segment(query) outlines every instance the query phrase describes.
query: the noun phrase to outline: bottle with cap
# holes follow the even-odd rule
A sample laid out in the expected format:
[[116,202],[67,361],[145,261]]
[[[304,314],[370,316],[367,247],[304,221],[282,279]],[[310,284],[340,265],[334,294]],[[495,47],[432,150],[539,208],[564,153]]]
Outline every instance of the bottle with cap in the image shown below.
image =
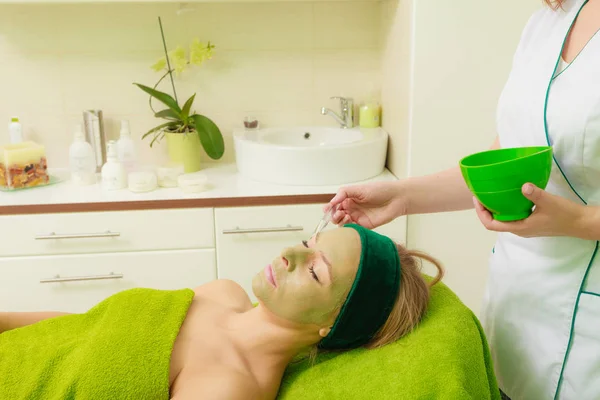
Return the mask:
[[11,118],[11,122],[9,124],[9,129],[10,143],[14,144],[16,143],[20,143],[23,141],[22,132],[22,127],[18,117],[15,116]]
[[74,184],[81,185],[88,185],[96,183],[96,170],[94,152],[91,144],[86,141],[84,132],[81,124],[77,124],[75,128],[74,140],[69,149],[69,164],[71,172],[71,179]]
[[127,187],[127,174],[125,168],[119,161],[118,156],[117,143],[114,141],[109,141],[107,148],[107,161],[102,168],[101,174],[102,178],[102,187],[106,190],[119,190]]
[[118,158],[120,162],[128,173],[134,171],[136,164],[136,154],[133,140],[132,140],[128,120],[121,121],[120,137],[117,143],[118,153]]

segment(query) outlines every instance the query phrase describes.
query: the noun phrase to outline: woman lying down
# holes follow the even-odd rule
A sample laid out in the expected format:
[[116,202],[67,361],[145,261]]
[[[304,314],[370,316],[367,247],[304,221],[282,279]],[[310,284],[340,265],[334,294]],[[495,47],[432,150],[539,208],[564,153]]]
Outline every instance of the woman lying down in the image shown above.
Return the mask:
[[415,327],[425,312],[429,297],[429,288],[419,271],[416,256],[433,262],[439,273],[431,284],[438,282],[442,274],[440,264],[426,255],[408,251],[388,238],[356,225],[351,224],[328,231],[284,251],[253,279],[253,291],[260,303],[255,308],[241,286],[226,280],[217,280],[192,290],[163,291],[150,289],[130,289],[110,297],[83,314],[37,313],[0,313],[0,399],[112,399],[169,399],[178,400],[201,399],[275,399],[286,367],[297,355],[312,350],[345,350],[360,347],[375,348],[395,341]]

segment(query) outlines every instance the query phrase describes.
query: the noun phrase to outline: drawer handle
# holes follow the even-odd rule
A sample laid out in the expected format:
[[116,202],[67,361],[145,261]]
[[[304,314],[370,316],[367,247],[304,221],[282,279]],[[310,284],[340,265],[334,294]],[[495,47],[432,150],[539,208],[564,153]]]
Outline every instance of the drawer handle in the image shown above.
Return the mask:
[[49,234],[45,235],[39,235],[35,237],[35,240],[44,240],[67,239],[79,239],[98,238],[102,238],[119,237],[121,234],[118,232],[105,231],[107,232],[92,233],[72,234],[56,234],[54,231]]
[[111,272],[110,274],[106,275],[79,276],[71,277],[61,277],[58,275],[52,278],[40,280],[40,283],[53,283],[66,282],[83,281],[104,280],[117,279],[121,279],[125,276],[122,274],[115,274]]
[[301,226],[294,226],[288,225],[284,227],[259,228],[254,228],[244,229],[237,227],[234,229],[227,230],[223,230],[222,234],[237,234],[260,233],[286,232],[303,231],[305,229]]

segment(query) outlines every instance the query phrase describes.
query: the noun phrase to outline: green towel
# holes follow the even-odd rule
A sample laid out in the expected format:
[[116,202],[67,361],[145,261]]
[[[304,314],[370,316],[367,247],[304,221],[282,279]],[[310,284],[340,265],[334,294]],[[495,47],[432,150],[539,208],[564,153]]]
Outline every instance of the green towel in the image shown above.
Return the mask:
[[479,321],[448,287],[440,283],[433,287],[429,309],[420,326],[410,334],[395,343],[373,350],[360,349],[338,354],[328,353],[318,357],[315,365],[310,367],[304,362],[289,366],[284,376],[278,400],[323,399],[342,399],[411,400],[415,399],[430,400],[501,399],[494,373],[488,345]]
[[51,319],[0,334],[0,400],[88,400],[116,400],[125,399],[138,400],[169,399],[169,365],[173,346],[194,295],[193,290],[162,291],[150,289],[134,289],[124,291],[110,297],[83,314],[69,315]]

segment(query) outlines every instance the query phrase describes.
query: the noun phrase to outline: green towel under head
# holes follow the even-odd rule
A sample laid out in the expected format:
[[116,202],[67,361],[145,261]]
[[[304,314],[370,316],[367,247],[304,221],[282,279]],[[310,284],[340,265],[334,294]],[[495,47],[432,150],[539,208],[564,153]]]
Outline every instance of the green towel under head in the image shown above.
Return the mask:
[[43,321],[32,325],[6,332],[0,335],[0,400],[6,400],[155,400],[169,400],[169,368],[173,345],[195,294],[192,290],[163,291],[150,289],[132,289],[113,295],[83,314],[68,315]]
[[429,308],[421,324],[411,333],[392,344],[374,350],[358,349],[343,353],[326,353],[319,356],[315,365],[311,367],[307,361],[289,366],[284,377],[278,400],[332,400],[336,399],[361,400],[500,400],[500,394],[495,377],[487,341],[477,318],[448,287],[439,282],[432,288]]

